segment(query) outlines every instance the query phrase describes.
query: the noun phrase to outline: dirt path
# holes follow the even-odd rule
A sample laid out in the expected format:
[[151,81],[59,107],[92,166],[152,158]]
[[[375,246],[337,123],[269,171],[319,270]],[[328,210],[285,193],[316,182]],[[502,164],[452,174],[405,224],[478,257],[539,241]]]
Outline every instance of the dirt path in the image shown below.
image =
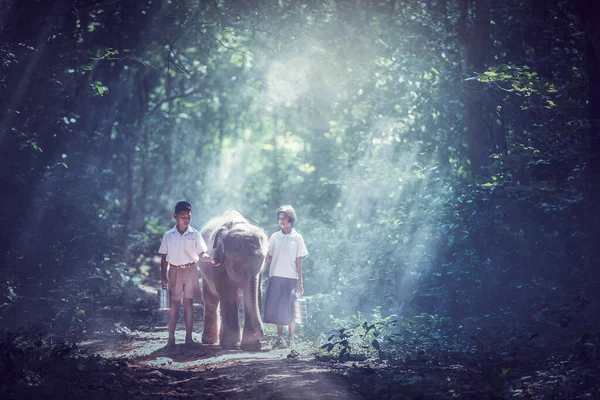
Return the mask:
[[365,360],[341,363],[319,361],[313,353],[316,344],[299,342],[294,349],[272,349],[273,336],[265,338],[262,352],[222,351],[219,346],[200,344],[201,326],[199,322],[202,311],[200,307],[196,312],[196,324],[194,338],[198,343],[191,346],[183,346],[183,327],[178,327],[178,344],[174,351],[166,351],[166,315],[158,313],[125,313],[119,318],[96,318],[89,327],[96,330],[80,348],[98,356],[99,360],[113,360],[106,368],[79,366],[75,372],[72,367],[61,375],[71,374],[68,381],[51,383],[46,386],[56,388],[56,398],[75,399],[79,400],[88,398],[137,399],[151,397],[155,399],[198,398],[227,399],[432,399],[500,399],[504,398],[543,399],[549,398],[576,399],[598,398],[600,387],[596,368],[569,361],[516,359],[510,362],[479,359],[456,358],[442,363],[434,354],[425,355],[420,359],[398,363],[378,363]]
[[[195,305],[194,345],[188,346],[183,344],[183,326],[178,326],[176,349],[168,351],[164,348],[166,341],[166,312],[146,312],[134,314],[125,309],[120,315],[98,316],[90,322],[90,339],[81,343],[80,349],[117,362],[119,371],[108,369],[103,373],[97,373],[95,387],[108,397],[118,397],[139,398],[149,396],[156,398],[276,399],[361,399],[365,397],[353,390],[345,378],[331,369],[327,363],[316,361],[307,344],[299,343],[292,349],[273,349],[271,344],[274,338],[266,337],[261,352],[223,351],[218,345],[201,345],[201,305]],[[105,310],[104,314],[111,314],[111,310]]]
[[[166,351],[166,312],[153,311],[156,303],[150,287],[126,301],[130,306],[103,306],[87,315],[87,339],[79,343],[78,348],[55,346],[49,354],[29,359],[28,363],[15,364],[4,371],[24,371],[19,379],[4,378],[4,382],[15,382],[0,388],[0,398],[21,399],[139,399],[151,397],[155,399],[201,398],[224,399],[387,399],[399,400],[420,399],[577,399],[600,398],[600,368],[595,364],[567,353],[544,356],[541,348],[506,357],[490,352],[452,352],[448,349],[414,352],[407,346],[405,356],[384,361],[353,357],[325,361],[314,354],[319,345],[298,337],[294,349],[272,349],[274,329],[264,340],[261,352],[222,351],[219,346],[200,344],[202,307],[196,304],[194,338],[197,343],[191,346],[183,345],[184,328],[179,326],[177,332],[178,346],[172,351]],[[19,362],[18,352],[10,359]],[[34,350],[28,350],[30,354],[39,354]],[[113,303],[123,304],[122,298]]]

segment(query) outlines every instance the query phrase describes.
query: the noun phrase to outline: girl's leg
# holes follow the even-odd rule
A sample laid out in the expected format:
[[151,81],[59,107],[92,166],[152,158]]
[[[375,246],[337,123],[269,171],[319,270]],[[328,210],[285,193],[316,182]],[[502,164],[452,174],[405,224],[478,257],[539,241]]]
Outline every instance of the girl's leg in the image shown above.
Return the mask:
[[289,341],[290,343],[293,342],[294,333],[295,329],[295,322],[291,322],[288,326],[289,337]]
[[276,341],[274,345],[275,348],[280,348],[284,347],[285,343],[283,337],[283,325],[276,325],[277,329],[277,337]]
[[169,312],[168,325],[168,340],[167,347],[175,347],[175,337],[174,335],[177,323],[181,301],[182,300],[172,300]]
[[184,320],[186,332],[185,341],[186,344],[192,344],[193,342],[192,336],[193,322],[193,299],[189,298],[183,298],[184,312]]

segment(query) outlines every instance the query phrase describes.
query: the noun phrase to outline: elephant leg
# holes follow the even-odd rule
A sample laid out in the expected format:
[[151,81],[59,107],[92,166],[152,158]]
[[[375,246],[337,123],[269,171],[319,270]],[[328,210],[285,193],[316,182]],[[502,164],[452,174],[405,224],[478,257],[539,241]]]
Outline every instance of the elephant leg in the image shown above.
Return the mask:
[[228,278],[218,280],[217,287],[220,299],[221,321],[221,333],[220,338],[221,348],[228,350],[240,348],[240,338],[241,340],[240,324],[238,316],[238,296],[237,283],[236,283]]
[[264,335],[262,327],[262,321],[259,312],[259,297],[261,286],[261,276],[259,274],[249,282],[244,284],[244,307],[245,319],[241,347],[242,349],[248,351],[259,351],[261,348],[260,340]]
[[207,344],[214,344],[217,342],[219,330],[219,297],[214,287],[209,284],[206,279],[202,279],[203,289],[204,311],[204,322],[202,338],[202,343]]

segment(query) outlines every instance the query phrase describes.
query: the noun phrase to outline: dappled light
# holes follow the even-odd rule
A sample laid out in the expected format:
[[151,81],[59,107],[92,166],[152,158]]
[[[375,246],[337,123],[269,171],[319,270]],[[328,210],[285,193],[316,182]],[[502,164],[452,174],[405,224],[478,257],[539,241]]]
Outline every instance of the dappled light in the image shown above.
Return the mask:
[[[600,41],[600,3],[593,1],[390,0],[238,1],[21,0],[0,2],[0,183],[0,256],[0,397],[5,398],[132,398],[362,398],[561,399],[600,398],[599,360],[600,330],[600,290],[595,250],[600,228]],[[294,314],[294,302],[307,307],[301,318]]]

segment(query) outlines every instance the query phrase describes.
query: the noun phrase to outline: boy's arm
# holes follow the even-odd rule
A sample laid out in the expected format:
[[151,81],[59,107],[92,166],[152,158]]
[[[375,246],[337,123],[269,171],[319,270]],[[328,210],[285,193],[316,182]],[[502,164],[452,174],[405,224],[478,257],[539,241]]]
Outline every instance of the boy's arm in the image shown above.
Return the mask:
[[304,293],[303,285],[302,280],[302,257],[297,257],[296,260],[296,266],[298,277],[296,292],[296,294],[301,295]]
[[210,263],[215,264],[215,259],[208,254],[209,253],[203,252],[201,253],[200,254],[200,261],[202,261]]
[[213,258],[207,253],[208,249],[206,244],[204,240],[200,234],[198,234],[198,238],[197,243],[198,243],[197,250],[198,253],[200,258],[200,261],[202,261],[210,263],[215,264],[215,262]]
[[166,286],[168,285],[168,281],[167,274],[168,263],[166,259],[167,254],[162,254],[161,261],[161,286]]

